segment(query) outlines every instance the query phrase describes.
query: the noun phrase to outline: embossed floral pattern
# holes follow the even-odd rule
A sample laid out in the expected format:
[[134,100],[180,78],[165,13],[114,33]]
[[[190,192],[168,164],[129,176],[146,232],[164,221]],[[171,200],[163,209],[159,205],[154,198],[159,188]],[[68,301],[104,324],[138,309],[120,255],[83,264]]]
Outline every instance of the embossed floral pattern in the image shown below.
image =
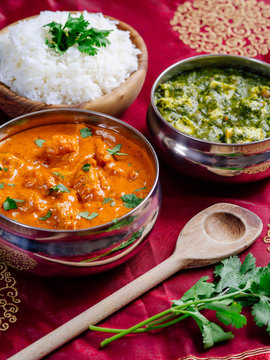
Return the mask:
[[5,331],[9,328],[10,324],[16,322],[17,318],[15,315],[19,309],[17,304],[21,302],[18,298],[18,292],[16,288],[15,289],[16,280],[12,277],[10,272],[9,272],[7,267],[4,263],[0,263],[0,331]]
[[215,53],[226,53],[245,56],[254,57],[259,54],[266,55],[270,48],[270,25],[269,21],[270,13],[270,6],[262,1],[252,0],[194,0],[194,3],[187,1],[178,6],[173,18],[170,23],[174,30],[178,31],[180,40],[191,48],[198,52]]

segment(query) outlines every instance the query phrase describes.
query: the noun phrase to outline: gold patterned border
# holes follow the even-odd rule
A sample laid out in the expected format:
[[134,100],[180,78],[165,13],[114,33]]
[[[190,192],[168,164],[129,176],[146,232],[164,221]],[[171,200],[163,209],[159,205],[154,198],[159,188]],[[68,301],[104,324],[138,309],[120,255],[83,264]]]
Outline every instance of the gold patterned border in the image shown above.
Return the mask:
[[5,331],[10,327],[10,323],[14,323],[17,321],[17,317],[14,314],[18,312],[19,308],[17,304],[21,302],[18,298],[18,292],[15,286],[17,281],[12,277],[10,272],[9,272],[7,267],[4,263],[0,263],[0,331]]
[[216,359],[223,360],[242,360],[255,356],[259,355],[268,354],[270,355],[270,347],[263,347],[265,348],[260,348],[233,355],[230,355],[222,357],[216,357],[218,356],[212,357],[198,357],[190,355],[183,357],[177,359],[179,360],[218,360]]
[[[264,243],[270,244],[270,224],[267,225],[269,229],[268,228],[267,234],[263,239]],[[270,251],[270,246],[268,246],[267,250]]]
[[255,57],[259,54],[266,55],[270,48],[270,24],[269,20],[270,14],[270,6],[263,1],[251,0],[194,0],[193,2],[187,1],[178,6],[173,18],[170,22],[174,30],[178,32],[180,40],[191,48],[198,52],[215,53],[226,53],[251,57]]

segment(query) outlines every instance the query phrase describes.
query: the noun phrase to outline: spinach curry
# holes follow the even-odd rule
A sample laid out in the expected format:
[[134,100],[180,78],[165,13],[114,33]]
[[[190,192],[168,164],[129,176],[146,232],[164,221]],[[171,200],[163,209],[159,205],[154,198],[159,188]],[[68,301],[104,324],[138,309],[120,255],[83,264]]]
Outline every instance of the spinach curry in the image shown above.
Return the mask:
[[203,140],[221,143],[242,143],[259,141],[270,137],[270,79],[259,76],[239,69],[224,68],[207,68],[189,71],[184,71],[176,75],[170,80],[162,84],[160,84],[155,94],[155,103],[162,117],[177,129],[184,133]]

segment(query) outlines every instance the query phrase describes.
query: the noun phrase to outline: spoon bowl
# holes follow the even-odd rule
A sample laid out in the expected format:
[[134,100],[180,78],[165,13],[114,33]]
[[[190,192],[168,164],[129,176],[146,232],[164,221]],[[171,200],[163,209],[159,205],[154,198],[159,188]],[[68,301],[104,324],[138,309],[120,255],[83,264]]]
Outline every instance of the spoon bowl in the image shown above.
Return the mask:
[[179,235],[175,250],[170,257],[149,271],[98,303],[16,354],[8,359],[11,360],[36,360],[40,359],[88,329],[90,325],[94,325],[101,321],[158,284],[177,272],[181,269],[198,267],[213,264],[227,257],[240,252],[252,244],[260,234],[262,230],[262,222],[258,216],[250,211],[239,206],[227,203],[220,203],[209,207],[199,213],[190,220],[185,226]]
[[236,254],[242,251],[252,244],[260,234],[262,230],[262,223],[259,217],[245,208],[235,205],[227,203],[219,203],[209,207],[196,215],[186,224],[179,235],[176,245],[175,251],[172,256],[178,257],[180,261],[183,261],[186,268],[196,267],[213,264],[221,260],[226,257]]

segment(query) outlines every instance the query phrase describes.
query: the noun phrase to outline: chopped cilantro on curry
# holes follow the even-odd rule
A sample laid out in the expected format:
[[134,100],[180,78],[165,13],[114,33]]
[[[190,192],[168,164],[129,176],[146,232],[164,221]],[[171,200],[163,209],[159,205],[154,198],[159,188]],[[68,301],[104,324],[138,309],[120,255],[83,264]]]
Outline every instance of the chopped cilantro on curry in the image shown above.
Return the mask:
[[162,117],[177,129],[184,133],[203,140],[221,143],[243,143],[259,141],[270,137],[270,79],[238,69],[205,68],[191,71],[184,71],[175,76],[170,80],[162,84],[160,84],[155,94],[155,103]]

